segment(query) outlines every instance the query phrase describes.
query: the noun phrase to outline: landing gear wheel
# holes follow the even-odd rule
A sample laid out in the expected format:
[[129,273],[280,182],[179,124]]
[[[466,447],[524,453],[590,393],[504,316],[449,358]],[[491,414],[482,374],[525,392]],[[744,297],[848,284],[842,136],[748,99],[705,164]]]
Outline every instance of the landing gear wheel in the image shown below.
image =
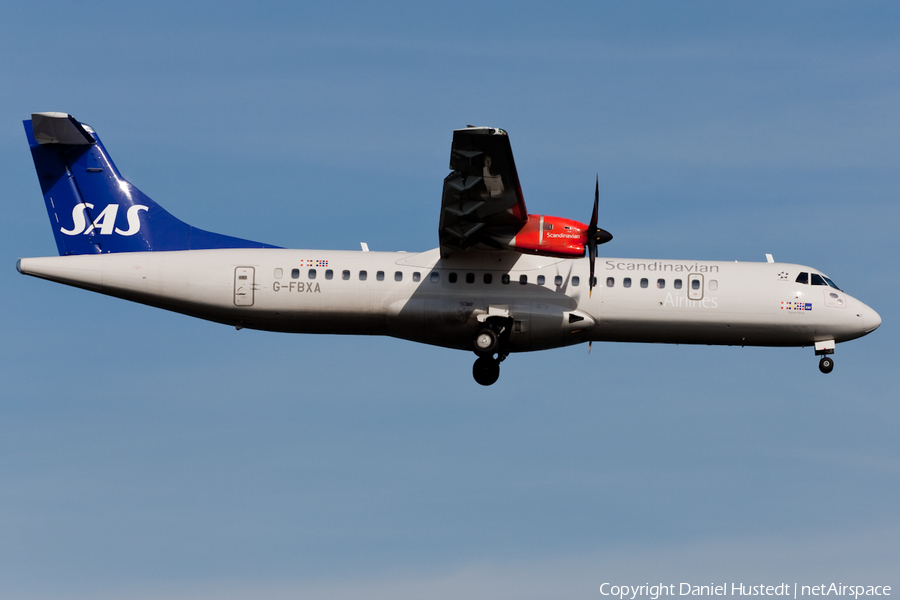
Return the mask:
[[500,373],[499,361],[489,357],[483,356],[476,360],[473,366],[473,377],[478,384],[485,386],[490,386],[498,380]]
[[834,367],[834,360],[826,356],[820,360],[819,364],[819,368],[821,372],[826,374],[831,372]]
[[474,339],[474,351],[480,356],[488,356],[492,355],[496,352],[499,345],[499,337],[495,331],[489,327],[484,327],[478,331]]

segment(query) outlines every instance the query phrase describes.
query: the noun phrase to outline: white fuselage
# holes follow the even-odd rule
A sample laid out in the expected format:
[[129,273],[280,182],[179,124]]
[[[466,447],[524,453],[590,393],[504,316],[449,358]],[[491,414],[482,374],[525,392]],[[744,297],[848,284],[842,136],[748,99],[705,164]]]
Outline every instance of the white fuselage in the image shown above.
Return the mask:
[[17,268],[23,273],[233,326],[281,332],[383,335],[452,348],[470,349],[479,321],[492,314],[513,318],[508,350],[515,352],[552,348],[588,341],[611,341],[783,346],[808,346],[827,340],[839,342],[863,336],[880,325],[880,317],[866,305],[834,287],[796,283],[798,273],[817,273],[816,269],[792,264],[597,258],[596,267],[597,284],[589,295],[587,259],[560,259],[500,251],[471,253],[441,260],[437,249],[422,253],[268,249],[221,249],[167,252],[141,252],[21,259]]

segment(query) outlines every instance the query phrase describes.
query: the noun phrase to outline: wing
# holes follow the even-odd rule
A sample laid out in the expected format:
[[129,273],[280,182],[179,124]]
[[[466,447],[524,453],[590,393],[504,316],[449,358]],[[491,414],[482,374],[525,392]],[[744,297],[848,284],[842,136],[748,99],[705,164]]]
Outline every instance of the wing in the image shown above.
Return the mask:
[[480,248],[506,248],[508,241],[527,223],[528,217],[515,166],[507,133],[501,129],[482,127],[470,127],[454,131],[450,159],[451,172],[444,181],[439,231],[441,257],[445,258],[454,253]]

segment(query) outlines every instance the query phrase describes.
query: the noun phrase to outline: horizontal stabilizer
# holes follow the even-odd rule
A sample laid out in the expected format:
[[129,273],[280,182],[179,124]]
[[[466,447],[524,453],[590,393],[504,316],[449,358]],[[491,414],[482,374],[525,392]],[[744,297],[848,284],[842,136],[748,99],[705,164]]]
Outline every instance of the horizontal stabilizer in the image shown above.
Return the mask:
[[93,138],[80,123],[67,113],[50,112],[32,114],[32,125],[34,138],[40,144],[58,144],[79,146],[95,144]]

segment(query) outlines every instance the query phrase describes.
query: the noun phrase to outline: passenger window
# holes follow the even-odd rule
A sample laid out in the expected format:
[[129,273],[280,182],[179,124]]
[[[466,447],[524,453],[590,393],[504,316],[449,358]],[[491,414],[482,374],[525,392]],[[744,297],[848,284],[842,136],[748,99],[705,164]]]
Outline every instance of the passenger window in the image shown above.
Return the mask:
[[545,276],[543,275],[539,275],[537,278],[537,284],[540,285],[544,285],[545,283]]
[[680,279],[676,279],[675,281],[674,279],[673,287],[676,289],[682,289],[682,280]]
[[283,269],[281,268],[276,268],[274,271],[274,275],[275,279],[278,279],[282,278],[283,274]]
[[563,278],[561,275],[557,275],[555,278],[554,282],[556,286],[561,286],[563,283]]
[[640,287],[643,288],[648,288],[649,284],[648,279],[646,278],[642,278],[640,281]]
[[333,279],[333,270],[329,269],[325,271],[325,278],[326,280],[330,280]]
[[709,283],[709,288],[712,292],[713,291],[717,290],[718,284],[717,280],[710,280]]
[[439,272],[431,272],[430,277],[431,282],[435,283],[439,282],[440,278]]
[[349,280],[350,278],[350,271],[348,270],[343,270],[342,273],[342,279],[345,280]]
[[383,271],[377,271],[376,275],[376,279],[379,281],[383,281],[385,277],[385,275]]
[[414,272],[412,276],[412,280],[415,282],[419,282],[421,280],[421,276],[420,272]]
[[367,271],[363,270],[362,269],[359,273],[359,280],[361,281],[365,281],[367,278]]
[[573,286],[579,286],[580,282],[580,277],[578,276],[573,276],[571,281]]
[[510,282],[510,276],[507,272],[507,274],[503,274],[501,278],[501,283],[504,284],[509,284]]
[[632,287],[631,286],[632,281],[631,278],[624,278],[623,281],[623,287],[628,288]]
[[483,277],[483,282],[486,284],[491,284],[492,282],[492,274],[490,273],[485,273]]
[[449,283],[456,283],[457,279],[457,274],[456,272],[453,272],[449,273],[448,278]]
[[691,280],[691,288],[694,290],[699,290],[700,288],[700,280],[698,279],[693,279],[695,280]]
[[402,281],[403,276],[402,272],[398,271],[396,271],[394,275],[394,280],[398,282]]
[[474,273],[467,273],[466,276],[466,283],[470,284],[474,283],[475,279],[475,277]]
[[291,272],[291,277],[292,279],[296,279],[300,277],[299,276],[300,272],[298,268],[294,268]]
[[665,279],[658,279],[657,282],[657,288],[660,289],[664,289],[665,287]]
[[607,277],[606,282],[606,287],[610,288],[614,287],[615,283],[615,278],[613,277]]
[[519,279],[519,283],[522,285],[526,285],[528,280],[527,275],[523,274],[524,275],[520,275]]
[[316,270],[314,269],[310,269],[308,272],[308,278],[311,279],[315,279],[317,274]]
[[806,272],[801,272],[797,277],[795,281],[798,283],[804,284],[808,284],[809,282],[809,278],[808,280],[809,274]]
[[812,273],[811,276],[811,284],[814,286],[827,286],[827,284],[820,274]]

